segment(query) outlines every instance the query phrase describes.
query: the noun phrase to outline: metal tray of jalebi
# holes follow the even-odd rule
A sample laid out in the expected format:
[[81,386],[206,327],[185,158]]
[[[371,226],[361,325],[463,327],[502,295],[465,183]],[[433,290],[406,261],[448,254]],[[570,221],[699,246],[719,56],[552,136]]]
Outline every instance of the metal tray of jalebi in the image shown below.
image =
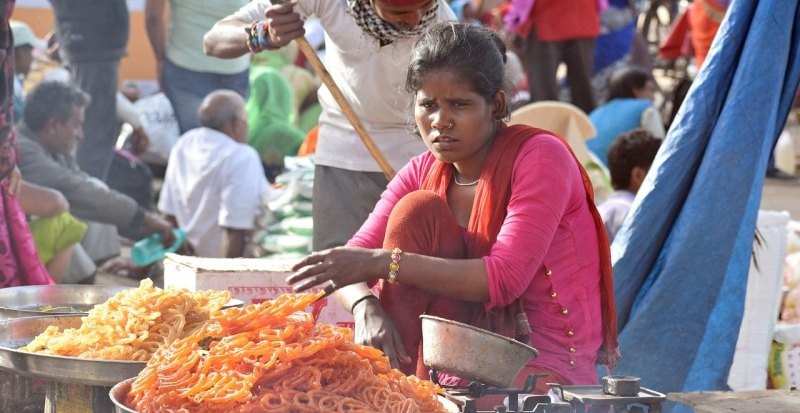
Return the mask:
[[60,315],[56,316],[27,317],[0,322],[0,368],[30,377],[68,383],[110,387],[128,378],[135,376],[146,366],[145,362],[89,359],[32,353],[17,350],[29,343],[49,326],[55,326],[61,329],[70,328],[78,328],[81,324],[81,315]]
[[[24,317],[87,314],[95,305],[103,303],[118,293],[133,288],[122,286],[70,285],[54,285],[52,286],[33,286],[13,287],[0,289],[0,321]],[[244,302],[237,299],[232,299],[221,308],[242,307]]]
[[6,320],[24,317],[41,316],[51,316],[69,314],[85,314],[97,304],[103,303],[116,294],[132,287],[116,286],[72,285],[54,285],[50,286],[25,286],[0,289],[0,320]]
[[[134,377],[120,382],[112,387],[109,393],[109,397],[115,406],[115,413],[139,413],[126,405],[125,401],[130,391],[132,384],[136,378]],[[439,399],[445,409],[450,413],[459,413],[461,410],[455,403],[445,398],[440,396]]]

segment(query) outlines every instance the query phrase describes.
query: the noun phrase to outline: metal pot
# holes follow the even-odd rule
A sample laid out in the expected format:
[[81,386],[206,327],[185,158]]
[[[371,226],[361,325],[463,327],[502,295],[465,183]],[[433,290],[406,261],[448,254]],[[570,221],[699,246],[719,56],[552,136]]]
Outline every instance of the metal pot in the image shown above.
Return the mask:
[[527,362],[538,356],[538,350],[509,338],[465,324],[428,315],[422,315],[423,361],[425,365],[439,371],[453,374],[462,378],[498,387],[509,387]]

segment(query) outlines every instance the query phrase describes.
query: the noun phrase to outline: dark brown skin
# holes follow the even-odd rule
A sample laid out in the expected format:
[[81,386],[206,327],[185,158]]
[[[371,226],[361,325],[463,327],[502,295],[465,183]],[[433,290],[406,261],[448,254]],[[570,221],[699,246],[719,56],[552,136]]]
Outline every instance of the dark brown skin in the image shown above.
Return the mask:
[[[505,94],[499,91],[491,103],[467,87],[452,73],[445,71],[430,73],[415,97],[415,119],[423,140],[437,159],[454,164],[459,182],[472,182],[478,178],[489,146],[494,137],[496,118],[505,111]],[[380,278],[387,278],[391,252],[386,250],[351,247],[339,247],[310,254],[293,268],[294,273],[286,279],[297,292],[328,285],[338,290],[337,295],[342,305],[348,309],[357,300],[371,293],[366,282]],[[462,301],[483,302],[489,299],[486,268],[482,259],[446,259],[403,252],[398,277],[404,284],[413,286],[430,293]],[[388,356],[393,367],[408,361],[407,350],[402,346],[399,334],[377,299],[366,299],[353,308],[356,342],[380,349]],[[468,224],[475,195],[475,186],[452,185],[448,190],[448,200],[451,211],[460,225]]]

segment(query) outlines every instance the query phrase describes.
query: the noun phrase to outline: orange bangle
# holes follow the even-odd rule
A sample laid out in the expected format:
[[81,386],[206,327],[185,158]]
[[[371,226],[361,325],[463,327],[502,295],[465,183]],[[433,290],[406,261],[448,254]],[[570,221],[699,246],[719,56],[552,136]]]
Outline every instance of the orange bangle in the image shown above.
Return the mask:
[[392,261],[389,266],[389,271],[387,279],[390,284],[396,283],[398,278],[397,273],[400,268],[399,263],[402,257],[402,249],[396,248],[392,251],[391,258]]

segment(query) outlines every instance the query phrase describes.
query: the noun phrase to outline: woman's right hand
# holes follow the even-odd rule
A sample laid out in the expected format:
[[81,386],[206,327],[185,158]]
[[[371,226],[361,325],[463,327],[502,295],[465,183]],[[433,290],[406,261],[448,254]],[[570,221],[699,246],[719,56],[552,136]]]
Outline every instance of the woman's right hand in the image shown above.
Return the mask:
[[365,299],[352,310],[355,322],[354,335],[355,344],[367,345],[381,350],[388,357],[392,367],[398,369],[401,363],[406,365],[412,361],[403,345],[402,337],[391,319],[376,299]]

